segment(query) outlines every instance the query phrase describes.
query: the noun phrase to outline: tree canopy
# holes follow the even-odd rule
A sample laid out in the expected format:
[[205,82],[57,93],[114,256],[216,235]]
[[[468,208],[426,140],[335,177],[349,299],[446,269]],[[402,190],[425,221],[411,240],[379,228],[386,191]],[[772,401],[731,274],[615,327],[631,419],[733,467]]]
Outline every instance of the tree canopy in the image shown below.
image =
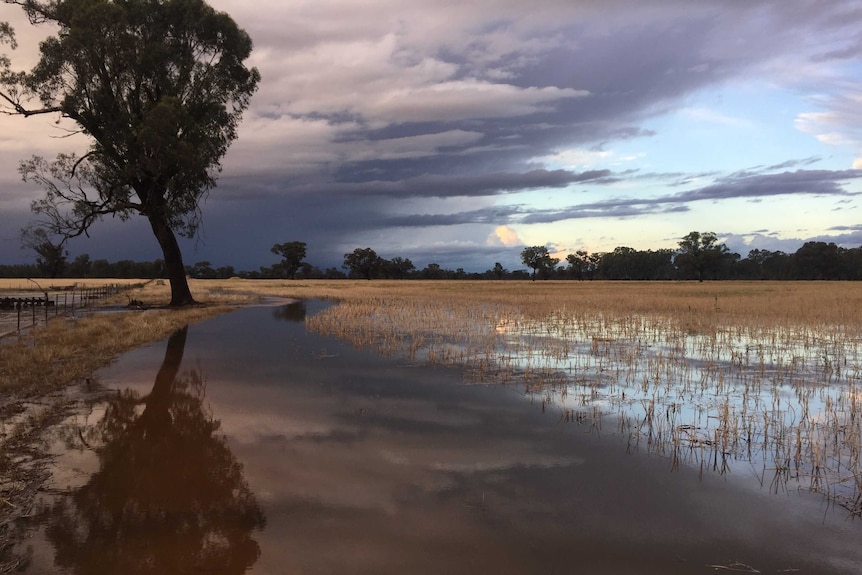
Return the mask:
[[376,276],[382,264],[382,260],[372,248],[368,247],[366,248],[357,248],[352,252],[344,255],[344,262],[342,267],[349,270],[350,276],[369,280]]
[[522,263],[533,270],[532,279],[535,279],[537,272],[547,273],[554,269],[559,262],[559,258],[552,258],[546,246],[532,246],[524,248],[521,254]]
[[300,268],[307,253],[307,247],[306,242],[296,241],[272,245],[271,252],[282,257],[282,261],[276,265],[283,273],[285,277],[293,279]]
[[[172,292],[171,305],[193,304],[176,235],[193,236],[200,225],[200,204],[214,185],[224,155],[237,134],[238,125],[260,78],[258,71],[243,64],[253,49],[250,37],[225,13],[218,12],[202,0],[2,0],[23,7],[33,25],[45,23],[57,26],[57,33],[40,44],[40,60],[30,72],[13,72],[7,59],[0,60],[0,100],[3,112],[28,116],[53,112],[74,122],[92,142],[84,155],[62,154],[52,161],[37,156],[21,164],[21,174],[44,187],[45,196],[32,205],[41,225],[52,233],[72,237],[87,233],[91,225],[107,214],[125,219],[137,214],[146,217],[162,250]],[[0,36],[15,47],[11,29],[3,26]]]
[[679,253],[674,261],[683,275],[693,277],[701,282],[708,277],[717,277],[720,269],[732,259],[738,259],[738,255],[732,254],[725,244],[719,243],[716,234],[712,232],[702,232],[692,231],[681,239],[678,243],[679,247]]
[[31,249],[37,253],[36,265],[45,275],[51,278],[60,276],[67,264],[68,251],[64,249],[63,240],[58,241],[50,237],[46,229],[38,226],[31,226],[22,229],[21,236],[22,248]]

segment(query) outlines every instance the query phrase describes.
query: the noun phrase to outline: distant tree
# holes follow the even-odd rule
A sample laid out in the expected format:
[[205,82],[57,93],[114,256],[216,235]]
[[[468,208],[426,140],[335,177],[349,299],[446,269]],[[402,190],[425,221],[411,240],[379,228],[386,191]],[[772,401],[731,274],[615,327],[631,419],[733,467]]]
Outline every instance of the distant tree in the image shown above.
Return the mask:
[[862,279],[862,247],[842,249],[839,255],[844,276],[842,279],[853,280],[858,280]]
[[635,258],[636,250],[627,246],[618,246],[613,251],[602,253],[599,265],[602,278],[608,280],[629,280],[634,279],[633,274],[635,267]]
[[77,278],[86,278],[90,276],[92,264],[89,254],[80,254],[68,265],[68,273],[70,277]]
[[755,249],[750,250],[746,258],[739,262],[738,269],[741,277],[748,279],[778,280],[791,278],[791,256],[781,251],[773,251],[762,249]]
[[377,276],[381,266],[382,260],[372,248],[369,247],[365,248],[357,248],[353,252],[344,255],[344,262],[342,267],[349,270],[350,277],[360,278],[369,280]]
[[790,257],[794,275],[797,279],[808,280],[830,280],[845,279],[846,274],[842,264],[844,249],[838,246],[833,242],[811,241],[804,244]]
[[92,261],[91,267],[91,271],[92,277],[99,278],[106,278],[113,277],[111,270],[111,264],[105,259],[100,258]]
[[346,279],[346,275],[342,271],[335,267],[331,267],[324,270],[323,275],[323,279]]
[[740,257],[736,254],[732,254],[725,244],[719,243],[716,234],[712,232],[702,232],[692,231],[679,241],[679,251],[674,261],[682,277],[688,277],[702,281],[708,277],[717,279],[721,271]]
[[303,262],[298,270],[297,275],[302,278],[309,279],[318,279],[322,276],[322,272],[317,268],[309,263]]
[[638,267],[638,277],[635,279],[648,280],[670,280],[676,278],[676,270],[673,264],[674,257],[677,253],[672,249],[661,249],[657,250],[649,250],[637,252]]
[[504,268],[500,262],[495,262],[494,268],[490,271],[492,276],[496,279],[502,279],[508,274],[508,270]]
[[131,278],[136,276],[137,266],[135,262],[131,260],[120,260],[112,265],[113,273],[112,271],[112,276],[118,278]]
[[305,242],[295,241],[285,243],[272,245],[271,252],[282,257],[282,261],[278,265],[286,278],[293,279],[303,262],[302,261],[306,256],[306,252],[307,246]]
[[198,279],[213,279],[217,277],[216,271],[212,266],[211,262],[207,261],[199,261],[192,266],[186,269],[189,276]]
[[559,258],[552,258],[546,246],[533,246],[529,247],[525,247],[521,254],[522,263],[533,270],[531,279],[535,280],[537,273],[541,272],[545,274],[554,269],[559,262]]
[[237,275],[237,274],[233,266],[227,265],[229,266],[223,266],[216,269],[216,274],[218,278],[223,279],[228,279]]
[[439,264],[435,263],[430,263],[420,272],[422,278],[425,279],[438,280],[447,278],[447,270],[443,269]]
[[599,258],[592,254],[590,254],[585,250],[579,250],[572,254],[567,255],[566,260],[568,264],[568,268],[569,274],[579,280],[588,278],[592,280],[598,265]]
[[409,258],[396,257],[391,260],[385,260],[381,261],[386,277],[394,279],[402,279],[406,278],[415,270],[415,266]]
[[[260,78],[258,71],[242,64],[252,50],[251,38],[226,14],[215,10],[203,0],[3,0],[21,6],[33,24],[48,24],[55,33],[40,44],[40,59],[30,73],[13,73],[6,58],[0,58],[0,111],[25,117],[51,113],[70,120],[92,141],[84,156],[61,154],[53,163],[37,156],[21,165],[22,176],[41,185],[46,195],[32,205],[33,211],[56,232],[70,238],[86,233],[92,224],[108,214],[124,221],[136,213],[146,218],[162,251],[170,283],[172,307],[193,303],[176,234],[193,236],[198,229],[201,203],[214,185],[222,158],[237,135],[238,125]],[[10,43],[11,31],[5,26],[0,35]]]
[[14,278],[37,277],[40,275],[38,267],[32,264],[13,264],[11,265],[0,265],[0,277],[5,278]]
[[64,247],[65,239],[52,237],[46,228],[36,225],[31,225],[21,230],[21,242],[23,248],[31,249],[36,252],[37,256],[36,264],[43,275],[52,278],[60,276],[65,268],[68,252]]

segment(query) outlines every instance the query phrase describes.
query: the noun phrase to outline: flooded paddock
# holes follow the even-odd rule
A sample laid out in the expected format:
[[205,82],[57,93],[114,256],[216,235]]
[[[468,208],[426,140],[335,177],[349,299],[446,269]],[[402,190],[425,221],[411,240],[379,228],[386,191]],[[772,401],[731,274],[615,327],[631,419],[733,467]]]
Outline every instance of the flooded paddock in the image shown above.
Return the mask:
[[[773,489],[757,469],[731,468],[722,473],[704,473],[702,458],[689,461],[634,444],[629,416],[641,423],[645,413],[604,410],[600,427],[574,407],[575,389],[552,405],[520,384],[479,383],[473,368],[430,366],[398,356],[386,357],[307,331],[305,320],[326,305],[311,301],[284,306],[246,308],[179,331],[168,340],[133,351],[99,374],[99,381],[117,393],[56,429],[54,476],[48,492],[25,525],[26,539],[17,552],[28,558],[26,573],[496,573],[859,573],[862,569],[862,523],[821,493],[799,488]],[[579,403],[592,409],[615,394],[604,384],[601,394]],[[611,357],[611,342],[588,342],[595,357]]]

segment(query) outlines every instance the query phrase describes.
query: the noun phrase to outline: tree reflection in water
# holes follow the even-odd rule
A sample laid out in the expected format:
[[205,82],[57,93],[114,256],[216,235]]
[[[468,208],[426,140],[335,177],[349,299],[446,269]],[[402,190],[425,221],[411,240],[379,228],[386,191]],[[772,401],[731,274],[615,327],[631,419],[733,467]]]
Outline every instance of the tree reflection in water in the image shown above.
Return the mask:
[[261,552],[251,533],[265,526],[265,516],[243,477],[241,464],[236,460],[219,430],[220,424],[204,406],[205,383],[199,368],[179,373],[188,327],[175,332],[169,339],[163,363],[149,395],[141,398],[137,392],[125,390],[109,402],[103,421],[87,432],[88,441],[99,455],[100,469],[85,486],[53,503],[47,511],[47,536],[56,548],[55,564],[76,573],[207,573],[241,574],[254,564]]
[[283,306],[276,307],[273,312],[274,317],[281,320],[295,322],[303,322],[305,319],[307,311],[305,301],[297,301]]

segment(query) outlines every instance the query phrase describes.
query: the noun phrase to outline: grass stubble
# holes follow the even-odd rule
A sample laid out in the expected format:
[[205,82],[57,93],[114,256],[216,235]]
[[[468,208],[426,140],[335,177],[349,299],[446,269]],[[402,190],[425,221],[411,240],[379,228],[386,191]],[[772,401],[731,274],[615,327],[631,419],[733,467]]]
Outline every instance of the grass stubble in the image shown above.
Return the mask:
[[[0,415],[4,423],[0,465],[0,529],[9,529],[9,518],[26,512],[27,492],[40,484],[38,457],[27,454],[46,425],[63,416],[57,400],[47,402],[44,397],[83,380],[124,351],[164,337],[178,327],[266,296],[329,299],[336,304],[306,319],[308,329],[386,354],[400,354],[414,361],[463,366],[467,382],[518,385],[543,411],[558,414],[560,421],[587,425],[590,432],[620,434],[630,450],[643,449],[666,458],[672,468],[687,464],[706,472],[751,474],[772,490],[804,489],[819,493],[854,516],[862,516],[862,382],[862,288],[851,282],[716,282],[694,283],[649,282],[363,281],[254,281],[232,280],[192,280],[193,294],[208,305],[180,311],[160,309],[59,319],[0,346]],[[168,300],[167,286],[154,281],[118,297],[148,303]],[[27,470],[33,468],[31,485],[8,475],[8,469]],[[4,532],[0,530],[0,559]]]

